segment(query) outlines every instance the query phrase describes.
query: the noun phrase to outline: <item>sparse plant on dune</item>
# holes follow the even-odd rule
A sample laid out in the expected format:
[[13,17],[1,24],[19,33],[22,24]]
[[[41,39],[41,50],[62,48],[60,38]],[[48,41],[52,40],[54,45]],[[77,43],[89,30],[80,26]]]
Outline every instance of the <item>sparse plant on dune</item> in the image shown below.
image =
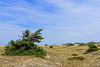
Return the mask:
[[45,44],[45,46],[48,46],[48,44]]
[[44,29],[40,29],[38,30],[34,33],[32,33],[31,35],[30,30],[28,30],[24,31],[22,36],[18,36],[20,37],[23,38],[15,41],[11,40],[5,48],[5,50],[3,54],[1,55],[41,55],[45,56],[46,54],[46,52],[43,48],[39,47],[34,43],[37,43],[35,42],[40,43],[42,39],[44,39],[41,35],[41,33],[40,32]]
[[73,46],[75,45],[71,43],[67,43],[68,48],[69,46]]
[[85,57],[81,56],[77,57],[69,57],[68,59],[69,61],[78,60],[85,60]]
[[95,43],[90,42],[88,45],[89,49],[85,52],[87,53],[95,51],[98,51],[99,50],[97,46],[95,45],[93,44]]
[[72,56],[78,56],[78,54],[72,54]]
[[86,46],[88,44],[82,43],[80,43],[79,46]]
[[52,46],[50,46],[48,47],[53,48],[53,45],[50,45]]

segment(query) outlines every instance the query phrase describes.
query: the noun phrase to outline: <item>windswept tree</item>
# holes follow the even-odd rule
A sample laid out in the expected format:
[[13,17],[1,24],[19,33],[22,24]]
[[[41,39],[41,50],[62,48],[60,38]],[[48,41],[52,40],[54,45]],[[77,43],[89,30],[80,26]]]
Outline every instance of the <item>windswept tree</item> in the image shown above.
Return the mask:
[[30,30],[27,29],[26,31],[22,32],[24,34],[22,36],[18,36],[22,38],[22,41],[30,41],[34,43],[36,43],[34,42],[40,43],[42,39],[45,39],[40,35],[43,33],[39,33],[43,30],[43,28],[38,30],[34,33],[30,33]]
[[37,46],[35,43],[40,43],[42,39],[44,39],[41,34],[43,33],[39,33],[44,29],[40,29],[35,32],[36,33],[31,33],[30,30],[26,29],[28,30],[26,30],[23,32],[21,33],[23,33],[22,36],[17,35],[23,39],[20,39],[15,41],[11,40],[5,48],[5,53],[4,51],[3,55],[46,55],[46,51],[42,48]]

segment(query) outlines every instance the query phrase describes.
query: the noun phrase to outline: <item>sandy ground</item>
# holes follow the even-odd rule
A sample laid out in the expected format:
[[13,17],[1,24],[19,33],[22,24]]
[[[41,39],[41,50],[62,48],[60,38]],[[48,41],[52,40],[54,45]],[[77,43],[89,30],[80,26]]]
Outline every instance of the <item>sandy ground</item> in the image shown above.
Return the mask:
[[[87,54],[83,54],[88,48],[88,46],[77,46],[77,45],[69,47],[66,47],[66,45],[54,45],[53,44],[54,48],[49,48],[49,46],[40,46],[42,47],[46,50],[47,54],[47,56],[45,56],[45,59],[36,57],[34,56],[4,56],[0,55],[0,63],[0,67],[100,67],[100,50],[92,53]],[[69,61],[68,59],[69,57],[73,57],[72,54],[78,54],[78,56],[84,56],[85,58],[85,60],[77,60]],[[0,54],[4,51],[5,46],[0,46]]]

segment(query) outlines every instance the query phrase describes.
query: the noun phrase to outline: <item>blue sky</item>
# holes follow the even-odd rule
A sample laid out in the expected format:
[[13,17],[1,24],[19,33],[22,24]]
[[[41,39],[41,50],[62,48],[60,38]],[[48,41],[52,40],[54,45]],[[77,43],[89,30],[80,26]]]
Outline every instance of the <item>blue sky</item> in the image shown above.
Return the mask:
[[41,28],[43,28],[42,34],[44,38],[40,44],[38,45],[51,44],[63,44],[69,42],[73,43],[76,42],[88,42],[93,40],[94,41],[100,41],[100,5],[100,0],[0,0],[0,45],[6,45],[10,40],[14,40],[18,39],[18,34],[21,35],[23,30],[29,29],[33,32]]

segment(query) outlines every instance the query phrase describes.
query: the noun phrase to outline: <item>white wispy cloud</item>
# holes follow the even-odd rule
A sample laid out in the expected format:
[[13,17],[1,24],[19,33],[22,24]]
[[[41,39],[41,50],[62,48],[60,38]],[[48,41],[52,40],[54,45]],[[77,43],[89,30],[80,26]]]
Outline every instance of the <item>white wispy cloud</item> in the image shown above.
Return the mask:
[[[41,44],[46,44],[44,43],[53,44],[55,43],[60,44],[68,42],[72,42],[79,41],[86,42],[92,40],[99,41],[98,39],[100,31],[99,33],[98,31],[100,28],[100,18],[99,20],[100,14],[100,4],[99,6],[100,1],[98,0],[84,0],[84,2],[80,2],[71,0],[41,0],[43,1],[35,0],[37,1],[36,3],[32,2],[30,2],[27,0],[10,0],[9,2],[7,1],[0,0],[0,29],[2,38],[0,39],[1,41],[3,37],[4,38],[6,42],[2,41],[2,45],[4,43],[8,44],[6,43],[11,39],[17,38],[16,34],[17,35],[20,34],[22,30],[28,29],[35,30],[40,29],[42,27],[44,28],[43,33],[43,35],[45,38]],[[9,36],[7,39],[6,37],[9,35]],[[15,32],[14,33],[14,34],[11,33]]]

